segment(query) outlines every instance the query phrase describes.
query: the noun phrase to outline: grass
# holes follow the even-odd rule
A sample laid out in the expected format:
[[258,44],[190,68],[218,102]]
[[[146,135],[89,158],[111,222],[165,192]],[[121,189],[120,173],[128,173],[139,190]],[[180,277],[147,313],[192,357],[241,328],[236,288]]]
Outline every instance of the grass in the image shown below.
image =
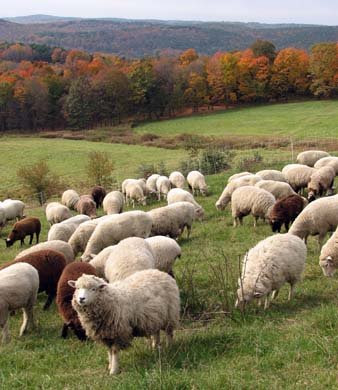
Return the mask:
[[159,135],[171,136],[183,133],[213,136],[224,136],[228,135],[235,136],[291,136],[302,139],[309,137],[316,137],[320,138],[333,137],[337,137],[338,109],[338,101],[315,101],[296,103],[281,104],[231,109],[225,112],[219,112],[211,114],[196,115],[189,117],[147,123],[139,126],[134,130],[140,133],[152,133]]

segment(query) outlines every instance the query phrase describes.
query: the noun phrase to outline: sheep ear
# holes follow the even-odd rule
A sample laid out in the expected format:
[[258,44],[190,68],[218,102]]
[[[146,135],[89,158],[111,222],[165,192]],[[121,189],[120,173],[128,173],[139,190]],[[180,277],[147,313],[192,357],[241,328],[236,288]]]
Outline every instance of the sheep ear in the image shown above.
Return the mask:
[[106,286],[106,284],[101,284],[98,288],[99,291],[102,291]]
[[327,263],[332,264],[333,264],[333,260],[331,256],[328,256],[326,259]]
[[260,298],[262,295],[262,293],[258,292],[254,292],[254,298]]
[[69,280],[68,283],[69,286],[75,288],[75,283],[77,282],[73,280]]
[[91,253],[91,254],[88,255],[92,258],[90,259],[94,259],[96,255]]

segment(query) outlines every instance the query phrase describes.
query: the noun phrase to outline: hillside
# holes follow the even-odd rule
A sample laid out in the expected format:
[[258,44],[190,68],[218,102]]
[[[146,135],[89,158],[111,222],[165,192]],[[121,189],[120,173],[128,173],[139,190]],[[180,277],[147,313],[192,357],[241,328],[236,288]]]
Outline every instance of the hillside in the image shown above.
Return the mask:
[[67,48],[77,48],[93,52],[98,51],[107,52],[128,57],[141,57],[147,55],[153,55],[163,50],[183,50],[193,47],[200,53],[209,54],[219,51],[240,50],[249,46],[257,39],[264,39],[273,42],[278,49],[291,46],[308,49],[317,42],[330,41],[338,41],[338,26],[325,26],[280,24],[274,25],[255,23],[209,22],[108,19],[83,19],[55,17],[43,15],[35,15],[30,17],[10,18],[6,20],[0,20],[0,41],[20,41],[26,43],[36,43]]

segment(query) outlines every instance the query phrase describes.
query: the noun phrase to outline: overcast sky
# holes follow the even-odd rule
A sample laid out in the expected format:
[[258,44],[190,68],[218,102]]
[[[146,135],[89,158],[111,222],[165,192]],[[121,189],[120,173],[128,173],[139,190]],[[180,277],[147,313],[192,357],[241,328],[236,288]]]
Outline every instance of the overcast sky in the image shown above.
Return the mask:
[[222,21],[242,21],[246,22],[253,21],[272,23],[306,23],[338,25],[338,0],[244,0],[143,0],[22,0],[8,0],[5,7],[1,7],[0,14],[3,17],[18,16],[36,14],[44,14],[62,16],[89,17],[111,17],[141,19],[209,20]]

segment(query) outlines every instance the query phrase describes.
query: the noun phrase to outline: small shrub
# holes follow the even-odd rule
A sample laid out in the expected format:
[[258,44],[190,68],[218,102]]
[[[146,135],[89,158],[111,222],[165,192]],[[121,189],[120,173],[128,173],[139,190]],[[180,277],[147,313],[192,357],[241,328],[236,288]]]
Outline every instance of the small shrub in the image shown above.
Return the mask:
[[150,176],[155,173],[168,176],[169,172],[168,169],[165,164],[164,161],[161,161],[157,164],[155,164],[143,163],[138,166],[136,173],[137,177],[145,178],[146,179]]
[[102,186],[106,188],[112,188],[116,181],[113,176],[114,165],[112,160],[107,152],[102,152],[94,151],[89,153],[87,165],[87,173],[88,179],[91,185],[98,185]]
[[199,151],[203,146],[203,142],[201,138],[193,135],[188,134],[184,136],[183,147],[184,149],[188,151],[188,153],[191,158],[196,157],[198,156],[199,152]]
[[258,164],[259,164],[263,161],[263,157],[262,156],[258,151],[254,151],[252,155],[253,156],[245,157],[243,158],[238,161],[236,168],[240,171],[254,171]]

